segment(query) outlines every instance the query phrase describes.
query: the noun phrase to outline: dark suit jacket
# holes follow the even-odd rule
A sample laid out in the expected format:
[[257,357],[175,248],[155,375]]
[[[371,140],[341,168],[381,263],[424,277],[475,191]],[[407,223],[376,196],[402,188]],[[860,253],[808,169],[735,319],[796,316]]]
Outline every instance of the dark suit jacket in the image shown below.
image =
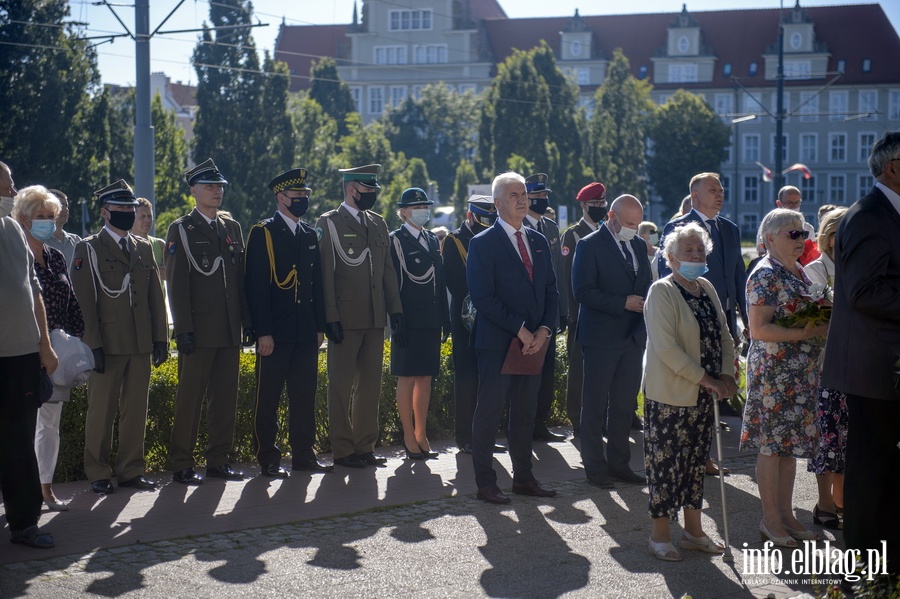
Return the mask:
[[[307,224],[300,222],[300,232],[296,237],[281,216],[277,214],[252,227],[248,237],[245,281],[247,298],[255,336],[272,336],[276,342],[307,342],[315,339],[317,333],[324,332],[325,310],[319,247],[316,232]],[[275,267],[274,275],[284,288],[279,287],[272,278],[270,262],[265,235],[266,230],[271,235]],[[288,279],[289,274],[295,266],[297,271],[296,279]]]
[[637,236],[631,240],[630,245],[637,259],[638,268],[637,272],[627,263],[619,245],[608,228],[603,224],[598,230],[583,238],[577,244],[573,263],[572,280],[574,295],[580,306],[576,337],[583,347],[603,347],[611,349],[624,346],[629,339],[633,339],[639,345],[643,346],[646,341],[646,331],[642,314],[624,309],[628,294],[645,297],[653,279],[644,241]]
[[[713,251],[707,258],[707,265],[710,271],[703,276],[712,283],[716,290],[723,308],[727,312],[731,310],[732,320],[730,324],[732,332],[736,331],[735,324],[736,317],[735,306],[740,310],[741,315],[746,319],[746,284],[747,276],[742,256],[740,233],[736,223],[717,215],[716,220],[722,239],[722,248],[713,247]],[[696,222],[705,227],[702,215],[692,209],[688,214],[675,218],[666,224],[660,244],[662,249],[664,239],[676,226],[690,222]],[[660,279],[671,273],[661,252],[657,258]]]
[[571,283],[573,263],[577,244],[581,239],[594,232],[590,225],[582,218],[575,224],[569,227],[563,234],[561,242],[561,262],[560,269],[557,273],[560,296],[566,298],[568,319],[569,325],[574,325],[577,321],[579,306],[575,298]]
[[900,354],[900,216],[880,189],[876,188],[853,205],[843,218],[838,231],[835,248],[835,292],[833,313],[829,331],[821,384],[850,394],[875,399],[900,401],[900,387],[894,373]]
[[530,331],[535,332],[541,325],[554,332],[558,316],[559,299],[549,246],[544,236],[527,227],[522,227],[531,248],[534,280],[530,280],[521,257],[498,220],[492,227],[476,236],[470,241],[467,268],[467,278],[471,299],[477,311],[473,339],[475,349],[506,350],[523,324]]
[[[427,251],[404,225],[390,233],[391,243],[390,250],[400,289],[400,297],[403,308],[405,324],[413,328],[426,329],[440,329],[445,326],[448,333],[450,323],[447,293],[442,259],[439,250],[439,242],[435,234],[423,229],[429,246]],[[434,278],[427,284],[416,283],[410,276],[423,276],[434,265]],[[397,248],[398,243],[406,265],[406,272],[401,266]]]
[[[465,222],[460,228],[449,234],[443,243],[442,254],[447,288],[451,294],[450,309],[450,316],[455,328],[462,325],[461,320],[461,312],[463,300],[469,291],[466,276],[466,266],[469,243],[475,234]],[[461,253],[455,239],[458,239],[464,248],[465,256]]]
[[[557,286],[561,296],[563,295],[563,290],[560,284],[561,280],[562,261],[561,248],[561,241],[559,227],[557,223],[548,217],[542,216],[540,221],[541,231],[550,246],[552,267],[557,278]],[[564,323],[568,323],[568,302],[561,297],[559,304],[559,314],[560,322]],[[523,224],[526,226],[531,227],[530,221],[526,218]]]

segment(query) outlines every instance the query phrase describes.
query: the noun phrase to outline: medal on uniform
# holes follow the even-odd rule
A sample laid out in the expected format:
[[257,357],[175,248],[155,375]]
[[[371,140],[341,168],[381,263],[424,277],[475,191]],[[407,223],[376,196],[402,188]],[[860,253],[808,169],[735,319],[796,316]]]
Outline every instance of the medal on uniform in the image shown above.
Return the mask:
[[202,262],[202,266],[204,269],[209,268],[209,262],[208,258],[206,254],[203,254]]
[[351,255],[355,254],[354,253],[354,249],[353,248],[349,248],[348,250],[348,254]]
[[420,259],[419,258],[415,258],[415,263],[419,264],[420,263]]

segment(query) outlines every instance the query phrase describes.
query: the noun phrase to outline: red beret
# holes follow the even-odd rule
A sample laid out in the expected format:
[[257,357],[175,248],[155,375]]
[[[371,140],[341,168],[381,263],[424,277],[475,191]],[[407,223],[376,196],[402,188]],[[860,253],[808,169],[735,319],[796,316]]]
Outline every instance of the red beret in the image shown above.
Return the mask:
[[606,188],[601,182],[592,182],[581,189],[576,196],[576,200],[580,202],[585,202],[602,199],[606,196]]

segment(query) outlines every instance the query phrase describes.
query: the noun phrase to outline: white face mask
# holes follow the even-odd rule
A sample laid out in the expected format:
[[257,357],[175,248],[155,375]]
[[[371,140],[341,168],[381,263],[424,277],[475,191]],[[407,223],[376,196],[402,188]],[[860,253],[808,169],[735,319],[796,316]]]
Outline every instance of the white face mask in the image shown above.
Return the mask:
[[649,242],[652,246],[656,247],[659,243],[659,234],[657,233],[651,233],[649,236]]
[[431,218],[431,213],[430,209],[415,209],[411,211],[409,219],[412,224],[419,227],[423,227]]
[[631,241],[637,234],[637,229],[628,228],[620,225],[620,229],[618,234],[621,239],[625,241]]
[[13,209],[14,203],[14,197],[0,197],[0,217],[4,217],[9,215]]

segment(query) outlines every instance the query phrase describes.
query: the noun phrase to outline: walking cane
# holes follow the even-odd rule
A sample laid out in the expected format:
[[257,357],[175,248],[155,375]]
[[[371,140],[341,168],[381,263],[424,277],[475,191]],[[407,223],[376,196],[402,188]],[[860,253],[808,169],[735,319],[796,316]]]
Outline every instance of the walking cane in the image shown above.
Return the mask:
[[729,535],[728,519],[724,475],[722,436],[718,394],[712,393],[714,413],[715,430],[718,458],[718,463],[721,498],[723,517],[725,550],[722,558],[724,562],[734,563],[734,558],[731,549]]

